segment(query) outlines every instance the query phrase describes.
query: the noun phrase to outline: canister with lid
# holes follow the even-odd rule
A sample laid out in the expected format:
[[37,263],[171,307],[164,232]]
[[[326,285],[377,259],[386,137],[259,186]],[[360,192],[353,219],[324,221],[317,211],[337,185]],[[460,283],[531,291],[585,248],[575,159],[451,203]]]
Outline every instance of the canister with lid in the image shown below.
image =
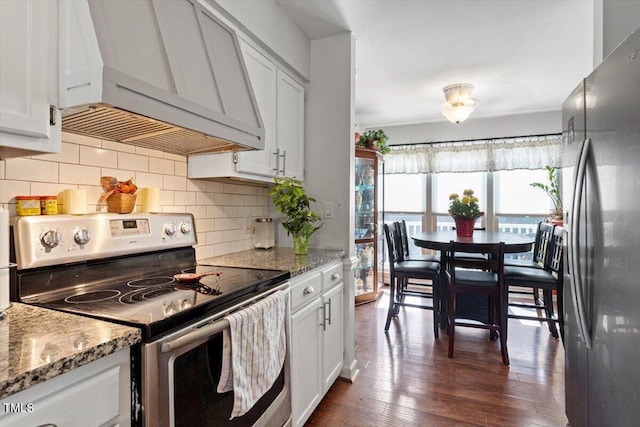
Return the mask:
[[16,214],[19,216],[41,215],[40,197],[38,196],[15,196],[16,206]]
[[40,206],[42,215],[56,215],[58,212],[57,199],[57,195],[50,195],[46,196],[40,196]]
[[272,218],[256,218],[255,235],[255,242],[254,247],[261,249],[271,249],[274,245],[274,239],[275,233],[274,226]]

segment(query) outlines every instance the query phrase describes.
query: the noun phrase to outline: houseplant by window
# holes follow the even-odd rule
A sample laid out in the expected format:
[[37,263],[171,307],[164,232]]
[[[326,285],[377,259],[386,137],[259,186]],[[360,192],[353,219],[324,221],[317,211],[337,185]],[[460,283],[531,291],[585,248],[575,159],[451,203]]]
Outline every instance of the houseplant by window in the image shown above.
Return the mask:
[[391,150],[387,142],[388,138],[382,129],[377,130],[371,130],[367,131],[359,136],[356,142],[356,146],[359,148],[364,148],[373,149],[380,152],[382,154],[388,154]]
[[456,234],[460,237],[472,237],[474,226],[477,218],[485,214],[479,210],[478,198],[474,196],[474,191],[471,189],[465,189],[461,199],[457,193],[452,193],[449,197],[450,203],[448,213],[453,217],[456,224]]
[[310,236],[318,230],[323,224],[315,225],[321,218],[319,213],[312,211],[309,204],[316,201],[307,195],[302,185],[301,181],[294,178],[284,177],[274,177],[275,185],[269,192],[275,207],[282,215],[281,221],[288,234],[292,235],[293,240],[294,252],[297,255],[303,255],[308,254]]
[[562,221],[563,217],[562,208],[563,210],[562,200],[560,192],[557,171],[553,166],[546,166],[548,177],[548,183],[542,183],[538,182],[530,183],[530,186],[541,189],[543,191],[550,197],[554,208],[551,213],[552,220],[558,221]]

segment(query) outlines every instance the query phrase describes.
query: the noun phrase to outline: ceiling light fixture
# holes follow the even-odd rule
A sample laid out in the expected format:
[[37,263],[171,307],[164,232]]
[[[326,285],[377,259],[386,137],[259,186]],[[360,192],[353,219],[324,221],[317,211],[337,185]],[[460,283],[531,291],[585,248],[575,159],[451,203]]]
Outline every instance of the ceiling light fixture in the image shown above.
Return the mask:
[[448,120],[456,124],[458,124],[466,120],[473,111],[478,102],[478,101],[470,96],[474,85],[466,83],[458,83],[444,87],[443,90],[446,101],[443,105],[442,113]]

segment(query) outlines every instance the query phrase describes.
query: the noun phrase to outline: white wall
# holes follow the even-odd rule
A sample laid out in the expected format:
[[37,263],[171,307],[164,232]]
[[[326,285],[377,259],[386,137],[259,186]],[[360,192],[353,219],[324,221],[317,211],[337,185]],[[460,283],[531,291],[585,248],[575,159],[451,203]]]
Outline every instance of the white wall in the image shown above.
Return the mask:
[[[186,157],[63,132],[61,153],[0,160],[0,204],[9,208],[11,215],[15,215],[15,195],[57,195],[65,189],[88,189],[88,212],[106,212],[106,205],[96,205],[101,193],[100,176],[114,176],[121,180],[132,179],[140,187],[159,187],[162,212],[188,212],[194,215],[198,241],[196,248],[196,257],[200,259],[253,248],[252,235],[244,233],[244,219],[265,216],[268,210],[269,199],[266,187],[262,187],[187,179]],[[140,208],[138,200],[134,213]]]
[[[305,109],[306,122],[305,133],[305,189],[318,200],[317,208],[322,209],[324,202],[334,203],[334,218],[323,218],[324,226],[311,237],[311,246],[318,248],[335,248],[348,249],[350,259],[354,260],[354,205],[353,201],[355,150],[353,131],[355,123],[355,41],[351,33],[346,33],[311,41],[311,80],[306,93],[307,99]],[[349,263],[345,261],[344,277],[344,364],[341,377],[353,380],[357,374],[357,363],[355,357],[354,305],[354,274]]]
[[458,125],[446,121],[405,125],[389,126],[384,126],[383,129],[388,136],[390,145],[430,142],[457,141],[463,140],[506,137],[557,133],[561,133],[561,111],[559,111],[518,115],[514,115],[491,118],[471,118]]
[[240,30],[248,35],[261,47],[266,50],[285,65],[289,66],[305,80],[309,81],[310,71],[310,40],[274,0],[205,0],[231,20]]
[[640,27],[640,0],[603,0],[603,39],[602,43],[603,47],[603,57],[605,57],[612,51],[625,39]]

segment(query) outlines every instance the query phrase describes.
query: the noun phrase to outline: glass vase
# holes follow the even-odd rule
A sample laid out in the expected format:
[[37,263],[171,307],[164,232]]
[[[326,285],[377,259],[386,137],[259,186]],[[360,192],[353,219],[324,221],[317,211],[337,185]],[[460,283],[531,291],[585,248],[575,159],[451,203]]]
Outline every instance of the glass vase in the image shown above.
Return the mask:
[[309,251],[309,240],[310,236],[306,235],[292,235],[293,239],[294,255],[307,255]]

